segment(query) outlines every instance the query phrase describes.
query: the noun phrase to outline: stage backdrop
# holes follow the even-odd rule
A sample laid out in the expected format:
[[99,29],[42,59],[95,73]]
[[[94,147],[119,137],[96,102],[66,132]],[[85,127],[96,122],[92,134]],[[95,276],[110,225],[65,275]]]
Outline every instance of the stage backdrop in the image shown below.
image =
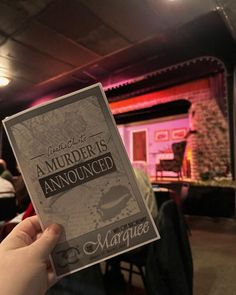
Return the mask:
[[[155,167],[160,159],[169,159],[173,158],[172,148],[171,147],[174,142],[182,141],[189,130],[189,119],[187,114],[170,117],[163,119],[149,120],[141,122],[118,126],[123,142],[133,166],[142,168],[154,179],[156,174]],[[191,145],[188,143],[185,155],[185,161],[188,160],[191,167]],[[184,171],[184,176],[190,178],[191,171]],[[175,176],[175,173],[167,172],[166,176]]]

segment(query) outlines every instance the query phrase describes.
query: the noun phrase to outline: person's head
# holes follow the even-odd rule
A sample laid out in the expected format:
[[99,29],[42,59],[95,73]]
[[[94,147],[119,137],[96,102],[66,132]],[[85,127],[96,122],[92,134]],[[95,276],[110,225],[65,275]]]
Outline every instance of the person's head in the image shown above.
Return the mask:
[[0,174],[1,174],[5,171],[7,167],[6,168],[6,164],[5,160],[1,159],[0,160]]
[[7,169],[7,165],[5,160],[4,159],[0,159],[0,164],[3,165],[5,171]]

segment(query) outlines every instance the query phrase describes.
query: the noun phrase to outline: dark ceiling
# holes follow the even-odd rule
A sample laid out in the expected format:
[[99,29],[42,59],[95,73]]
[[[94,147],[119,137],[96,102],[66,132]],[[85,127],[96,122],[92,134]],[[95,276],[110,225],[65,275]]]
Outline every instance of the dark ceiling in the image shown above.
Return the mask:
[[[134,84],[141,89],[147,80],[156,88],[160,88],[222,70],[222,64],[218,63],[217,59],[205,58],[199,58],[205,56],[213,56],[223,61],[229,70],[235,63],[235,52],[236,5],[234,0],[223,1],[211,0],[56,0],[0,0],[0,72],[13,80],[8,86],[0,89],[0,103],[1,117],[8,115],[27,106],[36,99],[53,93],[60,94],[73,90],[79,89],[99,81],[103,83],[109,99],[115,99],[125,97],[131,93]],[[194,59],[191,63],[182,63]]]

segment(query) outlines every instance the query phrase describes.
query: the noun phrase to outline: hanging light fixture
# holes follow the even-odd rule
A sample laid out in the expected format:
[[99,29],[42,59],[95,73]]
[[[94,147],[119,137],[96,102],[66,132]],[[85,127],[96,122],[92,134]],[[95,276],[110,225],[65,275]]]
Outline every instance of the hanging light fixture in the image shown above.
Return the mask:
[[2,87],[6,86],[10,83],[10,79],[4,76],[0,76],[0,87]]

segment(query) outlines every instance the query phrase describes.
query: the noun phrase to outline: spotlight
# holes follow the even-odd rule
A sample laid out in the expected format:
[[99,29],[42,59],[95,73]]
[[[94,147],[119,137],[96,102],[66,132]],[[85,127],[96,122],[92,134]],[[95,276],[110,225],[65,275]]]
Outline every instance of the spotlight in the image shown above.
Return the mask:
[[6,77],[2,76],[0,76],[0,87],[2,87],[6,86],[10,83],[10,79]]

